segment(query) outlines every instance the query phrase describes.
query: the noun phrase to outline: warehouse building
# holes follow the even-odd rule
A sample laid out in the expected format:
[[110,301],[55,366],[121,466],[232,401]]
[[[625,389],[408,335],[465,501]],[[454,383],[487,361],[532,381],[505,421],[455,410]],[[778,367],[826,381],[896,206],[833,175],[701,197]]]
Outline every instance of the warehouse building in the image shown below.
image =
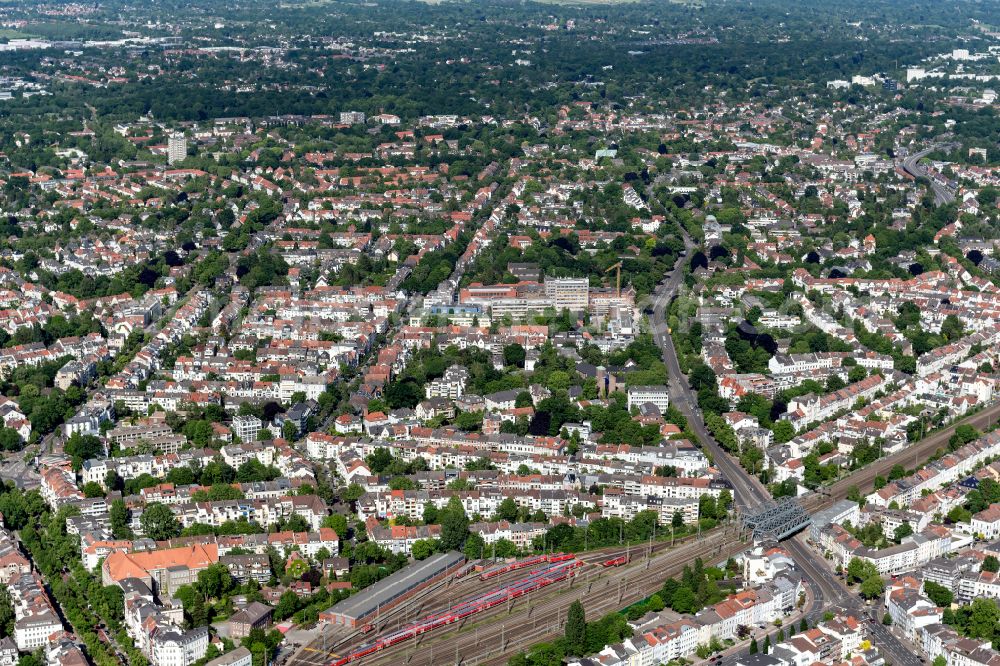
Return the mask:
[[376,614],[384,612],[409,598],[425,587],[441,580],[461,568],[466,558],[460,553],[453,551],[446,553],[437,554],[425,560],[414,563],[329,608],[320,615],[320,620],[335,624],[358,627],[375,618]]

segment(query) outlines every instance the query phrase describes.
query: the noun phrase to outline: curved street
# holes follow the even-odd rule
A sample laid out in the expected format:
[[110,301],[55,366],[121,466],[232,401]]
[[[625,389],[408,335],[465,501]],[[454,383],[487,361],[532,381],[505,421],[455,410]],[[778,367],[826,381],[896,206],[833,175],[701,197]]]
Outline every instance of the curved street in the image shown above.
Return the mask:
[[939,183],[928,175],[927,169],[919,163],[919,160],[934,151],[937,147],[932,147],[908,156],[902,160],[900,167],[915,179],[921,177],[928,178],[932,190],[935,198],[935,205],[940,206],[949,203],[955,200],[955,194],[947,187]]
[[[666,322],[666,309],[675,296],[684,276],[683,263],[695,244],[685,233],[684,240],[688,252],[678,260],[671,272],[660,285],[653,298],[653,312],[650,318],[655,341],[660,346],[669,377],[668,387],[671,403],[681,411],[706,452],[732,486],[737,507],[753,509],[771,498],[767,488],[754,476],[749,474],[722,447],[708,431],[697,403],[697,397],[681,371],[674,344]],[[836,578],[824,559],[805,544],[804,537],[800,534],[785,541],[784,545],[792,556],[815,595],[816,607],[810,614],[811,624],[827,610],[842,610],[862,618],[867,617],[863,601]],[[877,634],[878,646],[895,665],[918,666],[921,661],[906,645],[891,633],[887,631]],[[735,663],[741,653],[727,656],[726,665]]]

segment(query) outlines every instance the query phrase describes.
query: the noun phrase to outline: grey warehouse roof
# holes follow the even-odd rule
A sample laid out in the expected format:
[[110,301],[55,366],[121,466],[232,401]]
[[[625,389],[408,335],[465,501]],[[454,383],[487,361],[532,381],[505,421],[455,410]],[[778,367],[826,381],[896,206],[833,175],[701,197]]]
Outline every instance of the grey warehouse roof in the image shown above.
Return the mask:
[[425,560],[412,564],[331,607],[327,612],[355,619],[362,618],[376,612],[378,608],[386,606],[396,599],[430,579],[464,561],[464,555],[455,551],[437,554]]

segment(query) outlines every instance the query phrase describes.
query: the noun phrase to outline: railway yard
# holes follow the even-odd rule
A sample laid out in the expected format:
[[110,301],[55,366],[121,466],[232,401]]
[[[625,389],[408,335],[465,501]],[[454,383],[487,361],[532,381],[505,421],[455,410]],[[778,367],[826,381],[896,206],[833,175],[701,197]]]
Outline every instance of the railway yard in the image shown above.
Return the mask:
[[[669,542],[658,542],[645,546],[594,551],[575,559],[539,567],[540,571],[522,567],[482,579],[480,575],[455,576],[429,588],[403,607],[387,612],[374,623],[377,632],[350,631],[339,627],[320,626],[321,635],[293,655],[290,663],[318,666],[340,663],[353,656],[367,664],[429,665],[446,657],[469,664],[501,663],[523,646],[560,634],[569,605],[579,598],[589,617],[595,618],[644,599],[661,587],[665,579],[681,572],[684,566],[701,557],[706,563],[722,561],[745,548],[738,526],[729,525],[670,548]],[[469,607],[461,605],[469,599],[487,603],[497,600],[491,594],[504,589],[515,591],[527,583],[528,592],[504,597],[502,601],[446,623],[439,618],[448,611],[466,612]],[[535,588],[529,583],[549,567],[563,572],[562,564],[575,566],[567,575]],[[430,622],[435,626],[398,638],[415,626]],[[376,634],[382,647],[368,652]]]
[[[441,659],[454,659],[454,663],[500,664],[522,647],[560,635],[569,605],[580,598],[589,617],[595,618],[643,599],[660,587],[664,579],[676,574],[697,557],[715,563],[745,549],[746,536],[737,525],[729,525],[672,545],[664,540],[645,545],[592,551],[568,562],[547,562],[547,556],[536,556],[511,565],[489,567],[481,574],[456,575],[431,585],[398,607],[387,610],[360,630],[320,624],[319,636],[293,654],[290,663],[314,666],[328,666],[352,663],[430,666]],[[886,474],[895,464],[913,465],[946,445],[957,424],[966,423],[983,430],[1000,419],[1000,405],[991,406],[937,431],[908,449],[878,460],[798,500],[812,514],[846,497],[853,485],[867,493],[877,476]],[[810,563],[805,547],[794,538],[789,545],[810,577],[819,584],[818,598],[830,603],[844,600],[844,591]],[[767,496],[766,489],[734,468],[727,475],[745,506]],[[712,451],[726,468],[733,464],[721,451]]]

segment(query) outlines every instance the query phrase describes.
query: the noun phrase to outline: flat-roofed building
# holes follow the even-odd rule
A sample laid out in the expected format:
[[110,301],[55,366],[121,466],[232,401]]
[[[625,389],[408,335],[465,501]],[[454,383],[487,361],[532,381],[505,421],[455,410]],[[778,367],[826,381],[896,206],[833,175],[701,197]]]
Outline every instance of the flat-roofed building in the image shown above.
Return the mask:
[[544,281],[544,288],[546,299],[556,311],[567,310],[574,312],[587,311],[589,304],[589,280],[585,278],[554,278],[546,277]]
[[634,405],[637,408],[647,403],[652,404],[657,407],[661,414],[665,413],[669,405],[669,392],[666,386],[660,385],[658,386],[632,386],[627,389],[627,407],[630,411]]
[[459,568],[465,561],[465,556],[458,552],[452,551],[435,555],[425,560],[414,563],[326,610],[320,615],[320,619],[331,623],[355,627],[364,624],[365,620],[380,612],[384,612],[400,603],[428,585],[444,578]]

